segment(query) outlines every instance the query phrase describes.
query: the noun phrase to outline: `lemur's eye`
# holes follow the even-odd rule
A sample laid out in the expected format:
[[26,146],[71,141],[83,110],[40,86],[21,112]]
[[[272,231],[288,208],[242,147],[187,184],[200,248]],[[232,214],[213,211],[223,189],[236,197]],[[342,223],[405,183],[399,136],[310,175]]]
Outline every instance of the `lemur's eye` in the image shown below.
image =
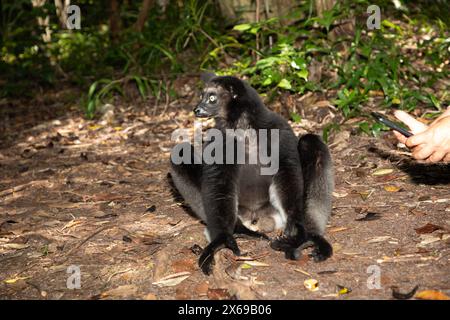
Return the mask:
[[216,102],[217,98],[215,95],[211,95],[210,97],[209,95],[209,101],[212,103]]

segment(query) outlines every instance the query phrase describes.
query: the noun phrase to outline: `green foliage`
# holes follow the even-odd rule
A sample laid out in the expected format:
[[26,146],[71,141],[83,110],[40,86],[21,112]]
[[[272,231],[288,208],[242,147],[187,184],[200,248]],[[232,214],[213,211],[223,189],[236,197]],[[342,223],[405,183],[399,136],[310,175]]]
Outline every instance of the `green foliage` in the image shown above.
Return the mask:
[[[234,62],[231,66],[220,71],[219,74],[238,74],[248,76],[252,85],[262,89],[263,92],[272,88],[293,92],[303,92],[306,88],[313,89],[308,83],[307,52],[301,48],[294,47],[287,37],[282,34],[279,26],[277,31],[278,19],[270,19],[263,22],[242,24],[234,26],[233,31],[243,38],[236,44],[236,38],[231,36],[224,38],[225,42],[220,48],[224,51],[230,51],[229,54],[240,54],[240,59]],[[275,37],[279,38],[276,44],[270,47],[269,43]],[[218,58],[217,51],[210,52],[210,57]],[[258,50],[257,39],[258,39],[263,50]],[[254,57],[258,57],[255,62]]]
[[87,99],[85,106],[85,110],[86,116],[90,119],[94,118],[99,105],[109,99],[115,94],[119,95],[126,98],[127,96],[125,86],[133,83],[142,99],[146,99],[150,95],[160,97],[162,93],[166,93],[171,88],[167,88],[163,83],[151,78],[139,76],[140,75],[131,75],[123,78],[114,80],[108,79],[101,79],[96,81],[89,87]]
[[5,1],[1,4],[0,21],[0,78],[4,79],[4,83],[0,86],[0,97],[13,96],[26,96],[31,94],[29,87],[35,87],[37,83],[47,86],[53,83],[54,79],[54,72],[49,60],[45,55],[45,45],[40,35],[42,31],[40,27],[37,23],[37,18],[44,16],[46,11],[52,10],[52,5],[48,4],[39,8],[33,8],[30,1],[27,0]]
[[340,129],[340,125],[336,123],[332,123],[327,125],[323,128],[323,132],[322,137],[325,143],[328,143],[329,137],[333,130],[334,131],[339,131]]
[[[308,91],[336,89],[336,95],[332,101],[342,113],[346,119],[367,114],[367,103],[375,101],[385,108],[394,107],[411,111],[419,105],[439,110],[443,104],[448,104],[448,95],[444,92],[430,92],[431,87],[440,79],[449,78],[448,62],[450,58],[449,35],[447,25],[439,19],[433,23],[429,18],[425,21],[406,16],[407,8],[403,7],[396,12],[390,1],[379,1],[375,3],[362,0],[340,2],[331,10],[324,13],[323,17],[305,16],[309,2],[302,2],[298,11],[289,15],[296,22],[289,25],[279,23],[278,18],[256,23],[247,23],[235,25],[229,33],[219,39],[221,47],[211,51],[206,61],[201,65],[206,69],[219,65],[226,58],[234,62],[219,70],[218,74],[232,74],[247,77],[252,85],[256,86],[260,92],[268,93],[271,97],[278,92],[285,91],[302,94]],[[377,4],[383,7],[390,7],[394,13],[382,21],[380,30],[368,31],[364,21],[357,21],[353,36],[346,35],[339,37],[329,36],[333,28],[345,19],[362,16],[369,4]],[[369,116],[368,121],[360,124],[360,130],[368,134],[376,135],[387,128],[374,122]],[[324,76],[320,79],[309,79],[310,66],[313,61],[323,66],[322,74],[337,73],[337,78]],[[417,52],[410,53],[405,51],[405,46],[411,46],[411,39],[424,39],[417,42]],[[336,127],[331,127],[324,130],[324,138]],[[422,66],[424,60],[428,65]]]
[[[298,7],[285,17],[274,18],[254,23],[242,23],[226,28],[214,0],[169,1],[165,10],[156,5],[151,8],[143,30],[137,33],[135,26],[142,1],[120,1],[121,31],[114,37],[109,29],[108,1],[77,0],[82,12],[82,30],[63,31],[58,25],[53,0],[39,8],[33,8],[29,0],[1,2],[0,37],[0,97],[15,95],[32,94],[33,90],[54,84],[57,78],[83,86],[86,90],[85,107],[87,117],[93,117],[98,105],[117,95],[127,96],[126,86],[133,84],[143,98],[152,95],[158,97],[162,91],[171,91],[160,84],[185,72],[213,69],[219,74],[231,74],[244,77],[263,94],[271,98],[282,92],[301,94],[312,91],[324,91],[346,119],[358,116],[366,117],[368,104],[385,108],[400,108],[410,111],[419,106],[431,107],[430,118],[450,102],[448,93],[434,87],[449,77],[450,42],[448,24],[448,3],[442,0],[427,4],[406,2],[397,10],[391,1],[346,0],[338,1],[335,7],[320,17],[314,15],[312,0],[297,1]],[[369,4],[377,4],[383,9],[381,30],[367,30],[364,15]],[[43,43],[41,35],[43,31],[36,18],[50,16],[51,42]],[[368,117],[367,121],[359,124],[360,130],[368,134],[376,134],[385,128],[376,124]],[[339,34],[336,30],[355,17],[355,28],[350,33]],[[331,127],[324,131],[324,137],[338,128]],[[293,112],[290,117],[295,121],[302,120]]]

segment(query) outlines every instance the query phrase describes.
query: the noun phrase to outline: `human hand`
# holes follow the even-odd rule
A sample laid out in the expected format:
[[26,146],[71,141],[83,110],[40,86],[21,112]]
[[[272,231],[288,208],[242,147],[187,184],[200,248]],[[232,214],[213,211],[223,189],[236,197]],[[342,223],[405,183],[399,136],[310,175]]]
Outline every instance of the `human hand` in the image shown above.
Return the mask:
[[407,125],[413,134],[413,136],[407,138],[395,130],[394,133],[398,140],[403,143],[412,150],[412,156],[418,160],[424,160],[427,162],[437,162],[441,161],[450,162],[450,106],[441,116],[428,126],[417,120],[408,114],[402,111],[397,111],[394,113],[396,117]]

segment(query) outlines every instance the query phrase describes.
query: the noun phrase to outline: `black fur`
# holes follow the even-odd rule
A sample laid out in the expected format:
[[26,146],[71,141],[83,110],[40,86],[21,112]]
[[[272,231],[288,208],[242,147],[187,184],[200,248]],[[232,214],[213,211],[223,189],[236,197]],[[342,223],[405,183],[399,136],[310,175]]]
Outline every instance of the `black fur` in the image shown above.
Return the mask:
[[[316,261],[322,261],[332,255],[332,246],[322,237],[331,211],[331,194],[333,187],[332,161],[327,147],[316,135],[306,135],[299,140],[294,134],[286,120],[266,107],[255,90],[245,82],[233,77],[212,77],[207,84],[202,100],[194,110],[197,116],[205,117],[214,117],[216,121],[216,128],[223,132],[227,129],[279,129],[279,169],[277,173],[266,178],[257,175],[245,169],[247,165],[228,164],[196,165],[172,165],[172,175],[175,185],[191,208],[206,224],[211,240],[199,260],[199,265],[206,274],[211,273],[214,253],[225,247],[231,249],[236,255],[241,254],[233,235],[239,233],[260,237],[260,233],[251,231],[244,227],[238,218],[237,206],[253,206],[253,199],[271,204],[274,210],[283,211],[286,216],[286,223],[282,236],[272,241],[271,246],[274,250],[284,251],[287,258],[298,259],[302,249],[311,244],[315,247],[312,254]],[[246,188],[240,188],[244,180]],[[209,97],[214,94],[216,99]]]

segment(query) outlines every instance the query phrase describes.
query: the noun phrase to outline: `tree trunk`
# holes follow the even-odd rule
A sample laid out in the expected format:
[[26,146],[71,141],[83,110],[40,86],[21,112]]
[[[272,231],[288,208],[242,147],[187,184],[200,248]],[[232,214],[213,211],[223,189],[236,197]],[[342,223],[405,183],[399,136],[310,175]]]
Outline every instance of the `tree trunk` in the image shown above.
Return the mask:
[[[220,0],[222,1],[217,1],[222,15],[226,20],[233,24],[237,19],[241,22],[256,22],[256,16],[258,15],[261,20],[268,19],[274,17],[282,17],[288,14],[293,9],[299,5],[296,1],[288,0],[261,0],[257,1],[253,0]],[[283,18],[281,23],[289,22]]]
[[153,6],[154,1],[152,0],[143,0],[141,8],[139,12],[138,18],[136,22],[134,27],[137,32],[142,32],[143,29],[146,21],[147,20],[150,8]]
[[59,23],[62,28],[66,28],[67,27],[66,24],[68,16],[67,15],[67,9],[69,5],[70,7],[70,0],[54,0],[55,5],[56,9],[56,13],[58,17]]
[[336,4],[337,0],[315,0],[315,5],[317,13],[317,14],[319,17],[323,17],[323,12],[326,11],[331,10],[334,6]]
[[110,37],[113,43],[117,42],[120,35],[121,29],[122,27],[120,15],[120,5],[118,1],[119,0],[111,0],[110,3],[109,21],[110,33]]
[[[49,26],[49,18],[48,14],[45,18],[39,17],[37,19],[38,25],[44,28],[44,32],[42,35],[43,41],[47,43],[51,41],[51,30]],[[46,0],[31,0],[32,6],[35,7],[41,7],[45,4]]]

